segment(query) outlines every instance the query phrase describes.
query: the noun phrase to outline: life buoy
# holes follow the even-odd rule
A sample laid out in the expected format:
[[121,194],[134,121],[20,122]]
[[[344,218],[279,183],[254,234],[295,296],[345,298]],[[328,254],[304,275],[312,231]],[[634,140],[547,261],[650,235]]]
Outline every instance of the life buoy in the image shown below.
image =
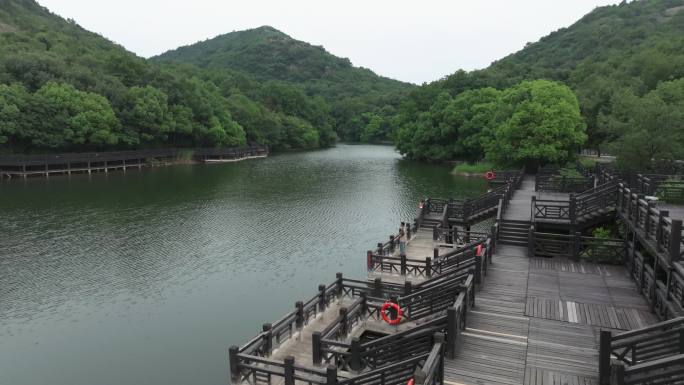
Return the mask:
[[407,385],[414,385],[415,383],[415,382],[414,378],[410,378],[407,383]]
[[488,171],[485,173],[485,177],[486,179],[491,181],[491,180],[495,179],[496,175],[494,172],[495,171]]
[[[381,316],[384,321],[391,325],[395,325],[400,323],[403,313],[401,309],[398,304],[391,302],[387,302],[382,305],[381,310]],[[396,310],[398,316],[394,319],[389,319],[389,316],[387,314],[387,310],[391,307]]]
[[476,250],[476,256],[481,256],[482,252],[483,246],[484,245],[481,244],[477,245]]
[[367,266],[368,270],[372,270],[373,268],[373,252],[369,250],[368,252],[367,250]]

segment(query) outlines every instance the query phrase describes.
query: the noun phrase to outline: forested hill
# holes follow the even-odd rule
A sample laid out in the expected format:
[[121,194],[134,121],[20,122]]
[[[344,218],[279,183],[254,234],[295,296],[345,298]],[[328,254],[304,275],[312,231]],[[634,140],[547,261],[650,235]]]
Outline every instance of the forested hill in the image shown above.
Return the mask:
[[346,140],[381,140],[387,138],[389,124],[379,124],[383,127],[373,127],[371,121],[379,122],[383,117],[393,115],[399,99],[415,86],[376,75],[370,69],[354,67],[348,59],[334,56],[321,47],[299,41],[272,27],[263,26],[258,28],[230,33],[167,52],[152,59],[157,62],[185,63],[208,69],[228,69],[241,71],[261,81],[281,81],[298,86],[309,96],[322,96],[331,106],[337,132]]
[[[533,43],[529,43],[520,51],[495,62],[488,68],[470,72],[458,71],[440,80],[414,90],[400,110],[401,120],[399,126],[412,126],[411,131],[440,131],[440,135],[416,135],[439,143],[445,141],[443,135],[457,135],[458,127],[452,133],[439,127],[441,121],[419,116],[433,109],[431,117],[440,114],[432,108],[445,103],[440,97],[445,91],[451,98],[465,91],[491,87],[501,90],[512,86],[524,80],[547,79],[563,83],[570,87],[577,96],[587,129],[589,146],[598,147],[603,144],[631,140],[643,143],[644,130],[651,130],[642,126],[641,132],[626,132],[629,128],[639,127],[639,118],[627,112],[641,110],[645,103],[664,103],[666,109],[673,110],[677,102],[672,98],[663,102],[662,94],[670,91],[657,91],[658,86],[676,88],[684,83],[675,81],[684,77],[684,0],[639,0],[597,8],[569,27],[560,29]],[[419,157],[435,159],[461,156],[457,148],[444,148],[440,153]],[[672,143],[680,136],[663,132],[659,136],[669,138]],[[411,141],[411,137],[404,137],[403,142]],[[610,151],[620,151],[612,147]]]
[[103,37],[81,28],[75,21],[62,19],[32,0],[1,0],[0,5],[0,153],[121,149],[169,146],[230,146],[258,143],[277,148],[311,148],[333,144],[337,137],[333,130],[334,122],[330,107],[323,98],[310,97],[299,88],[284,82],[268,82],[258,81],[243,73],[230,70],[202,70],[194,66],[153,63],[137,56]]

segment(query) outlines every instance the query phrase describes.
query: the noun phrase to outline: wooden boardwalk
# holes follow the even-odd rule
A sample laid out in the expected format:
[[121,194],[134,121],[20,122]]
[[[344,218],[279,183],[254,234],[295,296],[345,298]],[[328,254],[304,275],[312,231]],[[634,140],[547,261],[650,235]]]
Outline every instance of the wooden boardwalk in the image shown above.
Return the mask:
[[[497,220],[487,234],[456,228],[461,222],[444,219],[449,210],[442,199],[429,202],[442,212],[442,221],[431,223],[422,209],[416,219],[421,228],[412,232],[405,255],[400,257],[396,234],[367,254],[368,280],[348,279],[339,274],[332,284],[319,286],[318,294],[307,301],[298,301],[294,311],[272,324],[265,324],[262,333],[241,347],[231,346],[229,353],[232,381],[252,385],[376,385],[380,383],[402,385],[412,378],[420,385],[446,384],[451,385],[595,385],[611,371],[611,345],[612,332],[619,341],[621,332],[638,329],[637,333],[651,333],[646,327],[660,321],[651,306],[658,310],[647,286],[641,283],[645,297],[625,266],[603,265],[582,261],[601,256],[618,261],[627,260],[628,244],[621,240],[616,247],[622,252],[615,255],[609,253],[614,245],[602,241],[603,249],[590,248],[590,237],[537,232],[531,227],[537,217],[535,202],[546,199],[549,215],[574,226],[566,217],[579,206],[581,215],[593,215],[592,210],[606,216],[608,204],[617,206],[610,190],[615,184],[596,187],[581,197],[560,193],[536,192],[534,177],[516,178],[509,181],[497,202]],[[403,309],[405,318],[398,326],[390,326],[380,319],[389,300]],[[679,257],[679,238],[652,235],[658,240],[671,239],[671,243],[658,248]],[[630,202],[631,217],[645,211],[635,204]],[[641,262],[641,270],[631,269],[648,278],[649,268]],[[643,373],[640,363],[630,368],[630,375]],[[647,219],[643,226],[655,234]],[[549,245],[549,251],[538,247],[545,242]],[[557,209],[569,203],[572,210]],[[672,222],[672,228],[680,232],[679,224]],[[562,248],[572,244],[572,254]],[[474,222],[463,225],[467,230]],[[651,285],[656,276],[651,272]]]
[[[476,305],[469,315],[462,349],[456,359],[445,361],[445,383],[450,385],[463,384],[473,385],[488,384],[563,385],[598,384],[598,368],[599,333],[601,329],[628,330],[645,326],[658,321],[623,266],[609,266],[575,262],[564,259],[528,258],[526,247],[500,245],[495,253],[485,281],[476,295]],[[527,177],[513,197],[504,219],[530,220],[531,197],[535,195],[533,178]],[[562,194],[554,194],[556,200]]]

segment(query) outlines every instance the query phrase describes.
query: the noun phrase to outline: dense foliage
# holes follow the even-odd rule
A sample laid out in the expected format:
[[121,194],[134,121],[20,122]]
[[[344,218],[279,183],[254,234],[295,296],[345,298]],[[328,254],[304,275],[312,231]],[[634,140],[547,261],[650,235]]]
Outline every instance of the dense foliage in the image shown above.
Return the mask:
[[447,92],[442,92],[427,111],[419,113],[416,121],[402,125],[396,136],[398,149],[412,158],[435,160],[460,159],[473,162],[485,158],[499,166],[511,166],[526,163],[540,164],[565,162],[573,156],[574,150],[586,140],[585,126],[580,114],[577,98],[568,87],[556,82],[538,80],[524,82],[502,91],[490,88],[465,91],[453,97]]
[[296,40],[268,25],[254,29],[230,33],[167,52],[153,59],[157,62],[191,64],[202,68],[219,70],[228,69],[242,72],[260,81],[279,81],[298,87],[307,95],[322,97],[329,105],[335,131],[344,140],[374,142],[385,141],[391,138],[391,119],[400,100],[412,87],[408,84],[378,76],[368,69],[353,67],[348,59],[335,57],[320,47]]
[[[684,77],[684,0],[640,0],[596,9],[568,28],[563,28],[534,43],[528,43],[524,49],[494,63],[487,69],[469,72],[459,71],[440,80],[413,90],[400,107],[395,121],[398,127],[397,146],[411,158],[437,160],[457,158],[473,160],[485,154],[472,154],[468,141],[479,142],[476,136],[491,123],[486,119],[490,114],[482,111],[499,102],[496,90],[504,90],[525,80],[546,79],[564,83],[577,95],[582,117],[587,126],[588,146],[599,150],[605,149],[620,156],[622,163],[648,165],[652,157],[670,159],[679,155],[675,149],[684,147],[684,138],[680,135],[682,120],[673,116],[679,105],[676,97],[664,97],[663,93],[677,93],[681,85],[677,80]],[[456,99],[465,105],[460,110],[482,113],[485,120],[474,127],[473,136],[467,134],[462,121],[453,122],[453,114],[443,113],[446,101],[454,105]],[[406,148],[406,131],[418,130],[411,142],[410,148]],[[639,143],[655,143],[649,150]],[[664,110],[669,111],[666,119],[659,116]],[[653,91],[664,86],[668,91]],[[655,145],[656,139],[666,143]]]
[[5,0],[0,3],[0,152],[79,151],[97,149],[117,149],[164,146],[230,146],[257,143],[277,148],[309,148],[332,145],[338,138],[334,131],[334,110],[322,97],[312,97],[299,87],[283,81],[262,81],[245,74],[227,69],[203,70],[187,65],[153,63],[138,57],[104,38],[81,28],[72,20],[65,20],[51,13],[32,0]]

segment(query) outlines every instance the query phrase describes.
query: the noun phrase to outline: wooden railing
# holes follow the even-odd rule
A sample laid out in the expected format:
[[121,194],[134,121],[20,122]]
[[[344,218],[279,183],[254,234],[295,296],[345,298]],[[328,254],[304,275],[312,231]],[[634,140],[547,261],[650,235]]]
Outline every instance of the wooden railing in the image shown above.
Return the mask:
[[667,263],[680,260],[684,254],[682,254],[684,239],[682,235],[682,221],[669,218],[669,211],[656,209],[656,203],[645,199],[644,195],[634,193],[621,182],[618,187],[617,212],[643,239],[650,246],[654,255],[662,255]]
[[404,293],[402,286],[389,283],[360,281],[343,278],[342,274],[338,273],[335,281],[327,285],[319,285],[318,293],[307,301],[299,301],[295,303],[295,309],[275,322],[264,324],[260,333],[241,347],[233,346],[229,349],[231,372],[231,377],[234,382],[248,381],[252,383],[270,381],[274,377],[284,377],[288,370],[294,370],[293,377],[298,380],[302,378],[318,378],[310,383],[324,384],[327,375],[325,370],[319,371],[309,368],[297,366],[292,362],[268,358],[274,349],[279,347],[325,310],[335,301],[345,297],[353,299],[352,304],[343,310],[340,315],[344,312],[344,320],[337,320],[336,325],[348,331],[360,321],[370,315],[379,318],[379,307],[366,306],[366,299],[373,296],[379,300],[387,299]]
[[599,213],[606,213],[614,208],[616,204],[617,181],[609,181],[604,184],[576,195],[570,193],[569,200],[553,200],[537,199],[533,195],[531,209],[532,209],[531,218],[535,221],[553,221],[574,224],[583,220],[585,216],[589,216]]
[[[471,270],[475,276],[476,283],[480,284],[487,271],[487,266],[491,263],[493,251],[494,240],[491,234],[476,232],[461,232],[455,236],[464,242],[455,244],[454,249],[440,255],[440,248],[433,249],[433,256],[422,259],[410,258],[403,256],[380,255],[371,251],[367,252],[368,272],[404,275],[430,278],[437,275],[448,273],[456,269],[460,269],[464,271]],[[480,246],[480,255],[476,254]]]
[[444,352],[445,339],[443,333],[435,333],[433,340],[435,342],[428,356],[423,365],[419,368],[417,368],[414,374],[414,384],[419,385],[442,385],[444,382],[444,360],[445,350]]
[[579,193],[590,189],[594,187],[594,181],[593,177],[569,177],[557,175],[537,175],[535,179],[535,191],[546,192]]
[[533,257],[564,257],[579,260],[579,259],[597,263],[602,263],[621,264],[625,262],[627,257],[627,244],[625,240],[619,239],[599,238],[583,236],[579,233],[572,235],[546,233],[533,231],[532,226],[529,233],[528,248],[528,256]]
[[370,303],[363,297],[350,307],[349,311],[341,311],[340,316],[323,330],[312,334],[313,363],[317,365],[324,364],[331,364],[340,369],[348,371],[359,371],[365,369],[378,369],[409,357],[430,353],[434,343],[433,336],[435,332],[447,333],[447,351],[450,357],[456,356],[460,342],[459,334],[465,327],[465,321],[468,308],[474,305],[475,297],[472,276],[467,276],[462,279],[449,279],[410,294],[391,300],[400,306],[404,313],[403,323],[433,317],[429,320],[404,331],[363,343],[356,337],[348,339],[347,335],[350,319],[360,317],[380,319],[379,309],[382,303]]
[[643,328],[614,335],[608,330],[602,330],[600,336],[599,363],[599,380],[601,385],[652,384],[676,384],[684,382],[684,317],[680,317]]
[[469,224],[479,219],[495,214],[500,200],[509,201],[514,191],[519,188],[523,174],[521,170],[506,179],[506,183],[478,197],[462,200],[430,198],[424,201],[417,211],[414,226],[415,230],[421,227],[429,214],[437,224],[443,228],[449,228],[450,223],[464,223]]

